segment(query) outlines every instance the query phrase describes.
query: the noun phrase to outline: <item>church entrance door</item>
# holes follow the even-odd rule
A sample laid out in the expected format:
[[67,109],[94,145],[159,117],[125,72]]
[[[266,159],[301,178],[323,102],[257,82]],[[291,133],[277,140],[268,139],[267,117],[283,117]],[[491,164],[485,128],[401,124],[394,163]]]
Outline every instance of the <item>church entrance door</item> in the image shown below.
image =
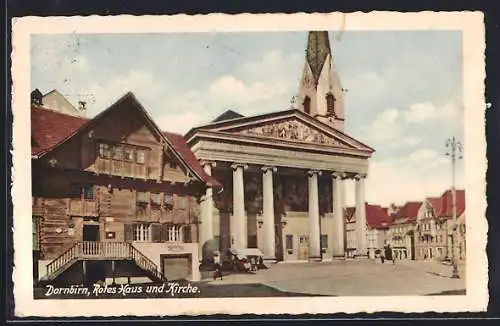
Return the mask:
[[308,236],[302,235],[300,236],[299,237],[298,256],[299,261],[300,260],[307,260],[309,256],[308,253],[309,246],[308,242]]

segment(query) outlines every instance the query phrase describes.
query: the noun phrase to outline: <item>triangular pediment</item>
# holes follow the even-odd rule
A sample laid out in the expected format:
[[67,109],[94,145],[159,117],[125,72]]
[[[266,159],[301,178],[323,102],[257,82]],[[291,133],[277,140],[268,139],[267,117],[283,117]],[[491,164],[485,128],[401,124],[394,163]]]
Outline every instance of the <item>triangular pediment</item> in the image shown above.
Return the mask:
[[301,144],[313,144],[321,146],[333,147],[372,152],[374,150],[351,137],[321,122],[298,110],[289,110],[271,114],[249,117],[245,117],[225,122],[215,123],[201,127],[200,130],[248,137],[261,139],[264,141],[279,141],[280,143]]

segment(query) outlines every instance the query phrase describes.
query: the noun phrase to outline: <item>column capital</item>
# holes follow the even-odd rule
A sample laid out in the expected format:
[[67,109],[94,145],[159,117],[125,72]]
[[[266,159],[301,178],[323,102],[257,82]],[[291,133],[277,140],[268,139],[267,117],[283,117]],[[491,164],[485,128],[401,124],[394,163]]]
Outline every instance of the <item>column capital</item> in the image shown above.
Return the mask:
[[273,172],[277,172],[277,168],[273,166],[263,166],[262,168],[261,166],[261,170],[264,172],[268,172],[266,171],[271,170]]
[[319,170],[309,170],[308,173],[309,176],[315,175],[319,176],[323,173]]
[[331,174],[334,179],[338,179],[342,180],[346,178],[346,173],[338,171],[335,171],[331,173]]
[[208,165],[213,168],[215,168],[217,164],[216,165],[216,161],[204,160],[200,160],[200,166],[201,164],[204,168],[204,166]]
[[356,180],[359,180],[366,179],[367,175],[365,174],[358,174],[354,175],[354,179]]
[[234,163],[230,165],[233,170],[237,170],[236,169],[241,167],[244,170],[248,169],[248,164],[240,163]]

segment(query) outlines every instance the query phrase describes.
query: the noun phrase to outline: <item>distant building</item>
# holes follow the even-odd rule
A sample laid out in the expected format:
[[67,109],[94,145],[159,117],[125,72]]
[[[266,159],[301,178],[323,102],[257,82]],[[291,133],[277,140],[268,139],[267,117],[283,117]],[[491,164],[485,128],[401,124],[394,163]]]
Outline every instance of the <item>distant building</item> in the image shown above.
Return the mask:
[[43,95],[39,89],[35,89],[31,94],[31,99],[32,105],[40,106],[49,109],[62,113],[69,115],[86,118],[87,114],[87,105],[85,101],[80,101],[78,107],[76,107],[63,95],[59,91],[55,89]]
[[407,202],[404,206],[397,208],[395,206],[391,212],[392,222],[388,234],[388,242],[392,247],[396,257],[402,259],[415,259],[415,246],[414,231],[416,224],[418,213],[423,202]]
[[[427,197],[419,212],[415,237],[417,245],[417,259],[426,259],[449,260],[452,258],[452,243],[454,240],[453,234],[455,224],[453,220],[452,190],[447,190],[439,197]],[[466,231],[465,224],[465,190],[456,190],[456,196],[457,230],[456,253],[458,259],[465,259],[465,235]]]
[[[374,205],[365,203],[366,219],[366,241],[367,243],[368,257],[373,258],[378,254],[387,239],[387,233],[391,224],[391,219],[386,208],[384,208],[379,205]],[[347,256],[351,257],[355,256],[356,250],[356,227],[355,229],[356,221],[355,215],[356,207],[347,207],[345,211],[346,225],[346,240]]]

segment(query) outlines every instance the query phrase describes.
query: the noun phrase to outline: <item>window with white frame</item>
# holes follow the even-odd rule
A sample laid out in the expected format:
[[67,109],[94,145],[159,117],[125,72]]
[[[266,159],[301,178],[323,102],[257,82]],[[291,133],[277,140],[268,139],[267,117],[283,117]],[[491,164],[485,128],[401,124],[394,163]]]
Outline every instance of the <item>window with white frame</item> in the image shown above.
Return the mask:
[[182,226],[178,225],[168,225],[166,229],[167,237],[167,241],[170,242],[183,242],[183,237]]
[[133,224],[133,241],[142,242],[151,242],[152,238],[152,228],[151,224],[143,223]]

